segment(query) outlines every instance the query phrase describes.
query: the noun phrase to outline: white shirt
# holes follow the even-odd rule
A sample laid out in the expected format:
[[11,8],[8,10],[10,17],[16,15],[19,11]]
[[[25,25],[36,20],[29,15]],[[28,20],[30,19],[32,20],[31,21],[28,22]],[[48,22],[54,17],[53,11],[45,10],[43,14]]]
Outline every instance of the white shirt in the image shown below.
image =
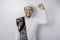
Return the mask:
[[26,28],[27,32],[28,40],[36,40],[36,33],[37,25],[40,24],[47,24],[47,19],[46,10],[42,10],[42,17],[41,18],[33,17],[32,16],[29,18],[25,17]]

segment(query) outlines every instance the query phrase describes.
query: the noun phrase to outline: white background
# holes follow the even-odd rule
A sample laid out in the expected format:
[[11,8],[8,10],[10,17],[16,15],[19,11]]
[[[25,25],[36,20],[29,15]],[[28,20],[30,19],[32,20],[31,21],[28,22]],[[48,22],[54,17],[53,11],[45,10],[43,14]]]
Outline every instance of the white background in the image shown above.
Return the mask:
[[[26,1],[23,0],[21,1],[21,0],[0,0],[0,40],[15,40],[15,37],[18,31],[17,32],[16,19],[17,17],[20,17],[24,15],[22,10],[22,3],[25,3]],[[60,2],[60,0],[26,0],[30,2],[30,1],[33,2],[33,4],[35,5],[35,4],[38,4],[40,1],[43,2],[46,8],[48,15],[49,22],[48,25],[40,25],[38,26],[38,30],[37,30],[37,40],[60,40],[60,3],[59,2]],[[23,1],[23,2],[22,2]]]

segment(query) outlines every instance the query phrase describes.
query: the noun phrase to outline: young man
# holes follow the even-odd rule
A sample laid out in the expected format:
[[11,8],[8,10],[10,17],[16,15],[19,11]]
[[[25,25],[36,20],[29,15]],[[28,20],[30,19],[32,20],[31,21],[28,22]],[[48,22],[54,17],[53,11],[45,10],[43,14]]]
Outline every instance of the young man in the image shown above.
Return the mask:
[[34,11],[32,5],[30,5],[30,4],[25,6],[24,8],[25,16],[23,17],[18,18],[17,17],[16,22],[18,29],[18,30],[20,33],[20,40],[36,40],[36,33],[37,25],[40,24],[47,24],[47,17],[45,8],[43,4],[41,3],[42,4],[38,4],[38,8],[42,10],[43,18],[42,19],[38,19],[38,18],[32,16],[32,15]]

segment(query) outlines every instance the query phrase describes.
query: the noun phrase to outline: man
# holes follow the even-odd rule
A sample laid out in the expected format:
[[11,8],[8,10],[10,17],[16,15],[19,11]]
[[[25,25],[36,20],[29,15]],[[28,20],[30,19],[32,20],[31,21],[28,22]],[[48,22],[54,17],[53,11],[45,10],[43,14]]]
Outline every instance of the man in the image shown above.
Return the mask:
[[47,19],[46,10],[43,4],[41,2],[39,5],[38,3],[38,8],[42,10],[43,17],[40,19],[39,19],[35,17],[32,16],[34,15],[32,15],[34,11],[32,5],[30,5],[30,4],[25,6],[24,8],[25,16],[23,17],[17,18],[16,21],[18,29],[18,30],[20,33],[20,40],[36,40],[36,33],[37,25],[40,24],[47,24]]

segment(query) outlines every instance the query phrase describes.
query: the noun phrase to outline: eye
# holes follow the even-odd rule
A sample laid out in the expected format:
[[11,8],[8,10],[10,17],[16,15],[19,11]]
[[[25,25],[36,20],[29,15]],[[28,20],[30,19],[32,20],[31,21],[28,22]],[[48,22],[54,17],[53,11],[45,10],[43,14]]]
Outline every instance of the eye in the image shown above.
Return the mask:
[[30,11],[33,11],[33,9],[30,9]]

